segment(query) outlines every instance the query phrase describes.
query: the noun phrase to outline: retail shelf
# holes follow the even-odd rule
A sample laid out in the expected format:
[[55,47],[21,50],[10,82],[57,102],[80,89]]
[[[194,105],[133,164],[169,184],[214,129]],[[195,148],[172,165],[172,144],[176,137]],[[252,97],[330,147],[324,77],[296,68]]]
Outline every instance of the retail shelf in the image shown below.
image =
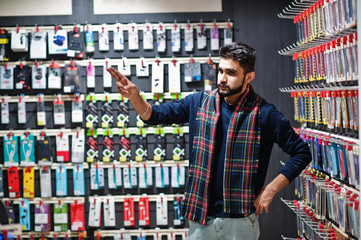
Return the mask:
[[281,13],[280,13],[276,15],[280,18],[289,19],[293,19],[293,18],[307,9],[313,4],[317,3],[317,0],[293,0],[288,6],[283,9]]
[[91,166],[98,165],[99,168],[108,168],[119,167],[123,168],[131,166],[132,167],[136,167],[138,168],[146,166],[149,167],[157,167],[161,164],[165,167],[177,166],[177,165],[181,166],[188,167],[190,161],[186,160],[182,160],[176,161],[172,160],[156,161],[150,160],[148,161],[143,161],[139,162],[135,161],[125,162],[114,162],[104,163],[106,162],[91,163]]
[[[24,95],[23,97],[23,101],[28,102],[38,102],[39,100],[39,96],[37,95]],[[3,99],[8,101],[10,103],[15,103],[19,102],[19,96],[10,96],[2,95],[1,97],[1,101]],[[78,95],[74,94],[72,95],[66,94],[61,94],[61,100],[64,101],[73,101],[76,97]],[[55,101],[58,95],[56,94],[54,95],[43,95],[43,101],[47,102],[51,102]],[[79,94],[79,100],[83,101],[84,99],[84,94]],[[46,91],[45,88],[44,91]]]
[[49,232],[24,232],[21,234],[21,238],[24,239],[32,239],[37,238],[42,239],[44,236],[44,239],[48,238],[50,239],[65,238],[68,236],[68,237],[72,237],[74,238],[79,237],[79,239],[82,239],[86,237],[86,232],[84,231],[75,231],[59,232],[51,231]]
[[[18,236],[22,234],[22,229],[20,224],[13,224],[1,225],[0,223],[0,232],[4,233],[5,235],[5,232],[10,234],[14,236]],[[2,239],[6,239],[8,238],[4,238]]]
[[353,138],[348,136],[344,136],[336,133],[332,133],[319,130],[317,130],[309,128],[302,128],[302,130],[304,130],[312,132],[316,134],[320,134],[328,136],[335,138],[336,138],[351,142],[354,142],[358,144],[358,139],[357,137]]
[[[111,128],[107,129],[97,128],[97,132],[98,136],[103,134],[105,131],[110,130],[113,132],[113,135],[120,135],[124,129],[127,129],[129,132],[129,134],[133,135],[137,133],[137,132],[140,128],[137,127],[130,127],[128,128]],[[153,127],[143,127],[145,128],[141,128],[142,129],[146,131],[146,134],[154,134],[157,128]],[[164,129],[164,134],[172,134],[174,129],[178,127],[172,127],[166,126],[168,127],[162,127],[163,131]],[[180,126],[177,128],[181,128],[183,129],[183,133],[189,133],[189,127],[187,126]]]
[[[84,169],[88,169],[88,164],[84,162],[82,163],[54,163],[46,164],[40,165],[42,164],[36,164],[33,166],[17,166],[19,170],[26,169],[24,168],[30,167],[34,167],[34,170],[38,170],[46,166],[46,167],[51,169],[54,170],[61,164],[65,165],[65,168],[68,169],[73,169],[76,164],[82,164]],[[10,166],[5,166],[4,164],[0,164],[0,166],[3,170],[7,170]]]
[[165,195],[159,194],[155,194],[149,195],[145,194],[141,195],[126,195],[118,196],[114,195],[104,196],[89,196],[89,202],[93,202],[94,200],[103,202],[107,202],[107,199],[114,199],[114,202],[124,202],[124,199],[127,198],[133,198],[135,202],[138,202],[140,198],[148,197],[150,202],[156,202],[158,197],[161,196],[166,197],[167,199],[167,201],[174,201],[178,198],[183,198],[184,195],[179,193],[180,194],[163,194]]
[[[214,62],[219,62],[219,57],[208,56],[202,57],[191,56],[189,57],[174,57],[161,58],[157,57],[153,58],[127,58],[127,63],[131,65],[136,65],[139,61],[143,60],[143,64],[150,64],[158,60],[162,63],[169,64],[173,64],[173,60],[181,64],[189,63],[192,58],[196,62],[205,63],[209,61],[210,58]],[[86,66],[90,63],[95,66],[105,66],[107,61],[109,66],[116,66],[123,63],[124,59],[120,58],[104,58],[102,59],[85,59],[81,60],[77,59],[77,60],[56,60],[56,64],[57,64],[63,67],[66,65],[70,65],[72,61],[76,64],[80,66]],[[21,61],[23,65],[35,65],[37,61]],[[15,66],[20,64],[19,60],[15,62],[5,62],[9,66]],[[46,66],[52,65],[54,61],[50,61],[42,61],[40,62]]]
[[358,90],[358,86],[327,86],[323,84],[321,85],[323,86],[295,86],[279,88],[280,91],[282,92],[289,93],[293,92],[312,91],[329,91],[348,90]]
[[347,190],[347,191],[351,191],[351,192],[356,194],[360,196],[360,190],[357,189],[353,187],[341,182],[336,179],[332,178],[331,176],[324,172],[322,172],[318,170],[311,167],[308,167],[308,171],[313,173],[318,176],[329,180],[335,184],[338,185],[343,188]]
[[[121,95],[118,93],[90,93],[88,94],[93,96],[98,100],[96,101],[100,101],[106,96],[108,97],[108,101],[118,101],[118,100]],[[191,94],[196,93],[194,92],[190,92],[174,93],[166,92],[164,93],[159,93],[159,95],[163,95],[163,99],[174,99],[176,94],[178,94],[178,98],[185,97]],[[38,102],[39,100],[39,96],[37,95],[25,95],[24,94],[23,99],[26,103],[34,102]],[[19,96],[12,96],[2,95],[0,98],[8,101],[10,103],[15,103],[19,102]],[[63,95],[61,93],[61,97],[62,101],[72,101],[76,98],[76,94],[71,95],[67,94]],[[55,94],[53,95],[43,95],[43,100],[46,102],[53,102],[55,99],[59,95]],[[153,99],[156,94],[154,93],[149,92],[145,92],[141,95],[145,95],[146,99]],[[79,100],[84,101],[85,97],[84,93],[79,95]]]
[[[177,161],[171,160],[158,161],[148,160],[150,161],[145,161],[139,162],[135,161],[121,162],[117,161],[111,162],[105,163],[107,162],[89,163],[91,167],[96,165],[100,168],[109,168],[116,167],[125,168],[130,166],[138,168],[143,167],[145,165],[149,167],[156,167],[160,165],[161,164],[165,167],[177,166],[177,165],[181,166],[188,167],[190,161],[186,160],[181,160]],[[86,162],[82,162],[84,163],[52,163],[48,165],[44,165],[36,164],[34,166],[30,166],[30,167],[34,167],[34,170],[38,170],[45,166],[51,168],[49,169],[55,170],[60,164],[64,164],[67,170],[68,169],[73,169],[75,165],[80,164],[82,164],[84,169],[88,169],[89,167],[88,163]],[[10,166],[4,166],[4,164],[0,164],[0,166],[3,170],[7,170]],[[21,170],[26,168],[29,166],[17,166],[19,170]]]
[[[172,93],[168,92],[162,93],[142,92],[141,91],[141,95],[144,95],[147,100],[150,100],[155,98],[153,97],[157,94],[162,95],[163,97],[163,99],[174,99],[175,96],[176,98],[176,94],[178,94],[178,98],[185,97],[196,92],[192,91],[190,92]],[[122,96],[118,93],[89,93],[88,96],[92,96],[95,97],[96,101],[100,101],[106,97],[107,96],[108,97],[108,101],[118,101],[119,97],[121,97]]]
[[299,52],[315,47],[319,46],[323,44],[342,37],[351,33],[355,33],[357,30],[353,24],[351,27],[343,30],[339,33],[331,36],[325,36],[317,37],[309,41],[307,41],[303,43],[299,42],[293,43],[290,45],[278,51],[279,54],[282,55],[288,56],[292,56],[294,53]]
[[74,129],[68,129],[60,128],[58,129],[31,129],[15,130],[11,129],[7,130],[0,130],[0,137],[3,137],[10,133],[11,133],[15,136],[20,136],[27,132],[28,132],[33,135],[38,136],[40,136],[43,131],[47,136],[55,136],[60,133],[63,132],[61,133],[72,135],[77,135],[78,133],[82,135],[84,134],[84,129],[80,128]]
[[[102,28],[104,27],[104,30],[113,31],[117,31],[117,27],[119,26],[126,31],[127,31],[130,23],[123,24],[119,23],[109,24],[104,25],[98,24],[91,25],[91,30],[95,32],[99,32],[103,30]],[[229,27],[233,27],[233,22],[230,21],[226,22],[193,22],[189,23],[193,25],[194,30],[200,23],[204,24],[206,28],[212,28],[214,25],[216,23],[218,28],[223,29]],[[55,25],[51,25],[49,26],[19,26],[28,32],[35,32],[38,27],[40,31],[49,31],[55,29]],[[86,22],[85,24],[63,25],[57,25],[63,30],[72,31],[76,25],[81,31],[86,31]],[[174,23],[163,23],[165,29],[170,30],[174,27]],[[187,29],[187,21],[182,23],[175,23],[180,25],[180,29]],[[138,30],[146,29],[146,24],[142,23],[141,24],[137,24]],[[9,31],[16,30],[18,26],[12,27],[6,27],[1,27],[1,28]],[[153,27],[153,29],[159,25],[159,23],[150,23]]]
[[282,235],[281,234],[282,239],[285,240],[301,240],[301,238],[297,237],[299,238],[294,238],[286,237]]
[[172,233],[175,235],[182,235],[182,236],[184,240],[188,232],[188,228],[181,229],[177,228],[157,229],[158,228],[154,229],[148,229],[130,230],[126,230],[122,229],[118,230],[101,230],[94,232],[94,238],[97,238],[99,235],[99,238],[106,237],[112,237],[117,234],[123,234],[127,233],[131,235],[132,236],[138,236],[141,234],[144,236],[154,236],[158,235],[160,237],[164,235],[170,234]]
[[[327,238],[327,234],[323,234],[318,231],[318,226],[314,224],[312,224],[312,221],[306,221],[306,219],[308,216],[307,217],[303,214],[300,214],[299,212],[294,205],[294,202],[291,200],[286,200],[282,198],[280,198],[282,202],[284,202],[286,206],[288,206],[296,215],[300,217],[304,223],[310,227],[321,239],[325,239],[326,236]],[[334,228],[336,231],[344,237],[349,239],[349,235],[342,231],[330,221],[326,219],[327,220],[321,220],[324,221],[330,227]],[[307,206],[308,209],[312,209],[311,208]],[[305,202],[304,205],[306,205]]]
[[[77,202],[78,203],[85,203],[85,197],[52,197],[48,198],[37,197],[33,198],[23,198],[28,200],[30,204],[37,204],[41,202],[49,204],[55,204],[60,202],[63,203],[67,203],[72,204]],[[22,198],[2,198],[0,200],[2,200],[4,202],[9,201],[13,201],[14,204],[20,204],[22,200]]]

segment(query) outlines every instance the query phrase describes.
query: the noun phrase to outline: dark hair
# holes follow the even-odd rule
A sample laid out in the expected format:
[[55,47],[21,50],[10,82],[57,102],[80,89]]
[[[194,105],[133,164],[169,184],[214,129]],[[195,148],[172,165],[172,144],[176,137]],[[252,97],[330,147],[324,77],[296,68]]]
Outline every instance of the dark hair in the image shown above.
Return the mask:
[[256,54],[255,49],[254,49],[248,45],[240,42],[235,42],[222,46],[219,53],[221,58],[232,59],[239,62],[240,66],[244,69],[245,73],[253,72],[255,69]]

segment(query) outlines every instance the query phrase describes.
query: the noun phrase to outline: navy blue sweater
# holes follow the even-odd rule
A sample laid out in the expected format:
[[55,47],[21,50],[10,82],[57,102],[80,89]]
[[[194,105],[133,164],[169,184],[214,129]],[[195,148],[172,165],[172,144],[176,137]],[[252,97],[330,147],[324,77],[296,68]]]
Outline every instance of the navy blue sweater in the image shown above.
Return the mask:
[[[290,155],[290,158],[285,165],[280,171],[290,182],[297,177],[300,173],[311,161],[311,154],[308,146],[294,131],[290,125],[289,121],[275,108],[275,106],[264,101],[261,107],[260,115],[261,121],[261,138],[259,164],[255,185],[255,192],[257,197],[263,187],[266,176],[271,153],[274,143],[277,143],[284,151]],[[231,215],[223,213],[223,180],[226,136],[229,121],[234,109],[234,107],[228,105],[225,101],[221,101],[221,115],[217,124],[216,143],[216,153],[212,169],[212,177],[209,188],[210,189],[209,204],[209,216],[222,217],[242,217],[237,215]],[[200,106],[204,91],[189,95],[183,99],[159,105],[153,105],[152,113],[150,119],[144,122],[151,125],[164,124],[180,124],[189,122],[189,149],[192,150],[194,128],[197,109]]]

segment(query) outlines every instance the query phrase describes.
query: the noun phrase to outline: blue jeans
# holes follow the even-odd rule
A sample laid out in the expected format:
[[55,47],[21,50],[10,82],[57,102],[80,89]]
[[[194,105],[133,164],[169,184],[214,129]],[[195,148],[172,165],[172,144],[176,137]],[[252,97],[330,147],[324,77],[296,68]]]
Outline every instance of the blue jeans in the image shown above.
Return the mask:
[[189,228],[187,240],[258,240],[260,233],[258,217],[254,214],[249,215],[249,216],[241,218],[219,218],[207,217],[207,223],[205,226],[193,221],[189,221]]

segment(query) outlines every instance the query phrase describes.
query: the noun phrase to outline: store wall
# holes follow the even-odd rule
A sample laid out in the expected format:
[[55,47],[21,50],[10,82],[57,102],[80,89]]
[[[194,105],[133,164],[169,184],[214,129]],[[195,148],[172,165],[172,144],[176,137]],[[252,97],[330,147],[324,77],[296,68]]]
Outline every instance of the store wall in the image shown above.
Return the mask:
[[[44,25],[84,23],[86,22],[94,24],[121,22],[120,23],[133,21],[139,23],[143,23],[147,20],[151,22],[173,22],[175,18],[180,23],[188,21],[195,22],[201,19],[206,22],[215,20],[220,21],[227,21],[228,18],[234,22],[234,39],[247,43],[254,47],[257,52],[256,77],[253,83],[254,89],[269,102],[274,104],[287,118],[291,119],[293,114],[292,103],[288,94],[279,92],[278,87],[291,86],[293,75],[293,65],[290,57],[280,56],[276,51],[295,41],[295,30],[291,20],[278,19],[277,14],[286,4],[281,0],[270,0],[266,1],[256,0],[245,0],[241,1],[231,0],[223,0],[222,12],[179,13],[112,15],[93,15],[93,1],[87,0],[73,0],[73,14],[69,16],[40,16],[18,17],[0,17],[0,26],[31,25]],[[281,193],[277,194],[267,214],[262,214],[260,218],[261,226],[261,239],[280,239],[281,234],[296,237],[296,216],[278,199],[282,197],[288,199],[294,198],[293,191],[294,185],[290,184]],[[275,145],[272,155],[266,182],[271,181],[278,173],[282,166],[279,160],[286,161],[288,157]],[[155,57],[150,53],[142,52],[134,53],[123,52],[124,56],[133,57]],[[197,51],[193,56],[207,56],[208,52]],[[121,55],[112,54],[107,57],[121,57]]]

